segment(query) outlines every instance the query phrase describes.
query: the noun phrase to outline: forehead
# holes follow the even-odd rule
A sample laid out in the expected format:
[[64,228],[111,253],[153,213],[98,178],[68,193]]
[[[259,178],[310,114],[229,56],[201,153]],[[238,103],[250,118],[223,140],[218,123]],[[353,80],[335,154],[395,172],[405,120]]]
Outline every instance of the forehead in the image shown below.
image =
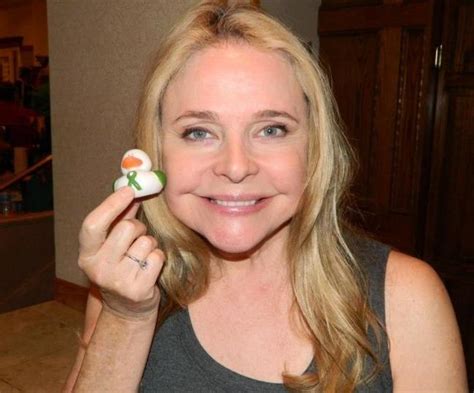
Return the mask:
[[166,92],[163,103],[164,116],[171,115],[183,110],[209,110],[224,114],[229,113],[237,114],[269,109],[290,111],[297,115],[303,115],[305,108],[304,94],[296,78],[293,68],[283,55],[275,51],[264,50],[242,43],[226,43],[204,49],[192,55],[185,65],[170,83]]

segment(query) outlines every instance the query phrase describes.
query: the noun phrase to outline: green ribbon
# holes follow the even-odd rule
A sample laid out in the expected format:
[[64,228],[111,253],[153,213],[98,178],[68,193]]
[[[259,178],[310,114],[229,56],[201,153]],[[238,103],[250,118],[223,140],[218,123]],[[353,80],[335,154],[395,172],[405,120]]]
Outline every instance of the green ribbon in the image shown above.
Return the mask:
[[142,189],[140,185],[135,179],[137,175],[137,173],[136,171],[132,171],[127,174],[128,183],[127,185],[135,188],[140,191]]
[[163,188],[164,188],[167,182],[167,179],[165,173],[159,170],[154,170],[153,172],[158,178]]

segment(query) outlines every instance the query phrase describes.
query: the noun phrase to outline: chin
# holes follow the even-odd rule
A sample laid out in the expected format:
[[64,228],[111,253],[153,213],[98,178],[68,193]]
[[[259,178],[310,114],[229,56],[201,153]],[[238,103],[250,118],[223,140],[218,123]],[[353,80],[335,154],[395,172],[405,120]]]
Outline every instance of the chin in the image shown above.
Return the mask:
[[222,239],[222,238],[210,236],[206,238],[210,246],[214,253],[223,255],[242,254],[249,254],[256,249],[264,241],[259,241],[255,239],[238,239],[234,238],[228,239]]
[[218,258],[230,261],[235,261],[244,260],[249,258],[260,248],[260,244],[256,245],[248,246],[232,244],[233,245],[217,245],[210,243],[211,249],[213,255]]
[[238,260],[247,259],[264,247],[275,241],[277,242],[284,241],[285,236],[288,222],[287,222],[266,234],[248,233],[241,236],[231,236],[220,233],[213,236],[205,236],[211,248],[214,255],[227,260]]

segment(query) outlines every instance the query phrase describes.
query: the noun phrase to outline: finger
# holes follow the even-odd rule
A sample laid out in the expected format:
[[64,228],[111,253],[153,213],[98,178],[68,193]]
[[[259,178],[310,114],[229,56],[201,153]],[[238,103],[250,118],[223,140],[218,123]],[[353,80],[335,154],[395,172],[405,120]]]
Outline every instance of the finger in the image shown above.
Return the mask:
[[146,257],[147,264],[146,268],[142,269],[141,268],[137,269],[136,278],[140,283],[143,288],[152,288],[156,283],[160,274],[166,259],[164,253],[160,249],[156,248]]
[[[156,291],[156,282],[161,271],[165,258],[161,250],[155,248],[144,258],[131,257],[124,256],[121,262],[115,265],[107,264],[106,285],[102,287],[107,289],[109,292],[120,296],[133,302],[137,302],[145,304],[153,298]],[[149,239],[145,239],[147,244],[140,244],[147,236],[143,236],[136,241],[132,246],[138,246],[132,250],[139,255],[154,242]],[[140,260],[146,260],[146,266],[140,266]],[[131,252],[128,253],[132,256]]]
[[135,199],[134,202],[129,205],[112,223],[109,229],[111,228],[117,223],[121,220],[131,219],[135,218],[138,211],[141,205],[142,204]]
[[99,259],[114,263],[121,261],[124,255],[135,241],[141,236],[146,235],[146,227],[143,223],[136,219],[129,219],[127,220],[122,220],[113,227],[98,254],[100,258]]
[[134,198],[134,192],[132,188],[128,187],[124,187],[114,193],[107,198],[95,209],[86,217],[81,228],[79,237],[80,243],[80,250],[85,256],[92,255],[98,252],[105,240],[109,229],[114,220],[128,207]]
[[145,260],[148,256],[157,246],[157,241],[151,236],[141,236],[135,240],[135,241],[125,253],[125,259],[127,259],[129,263],[131,262],[137,265],[137,260]]

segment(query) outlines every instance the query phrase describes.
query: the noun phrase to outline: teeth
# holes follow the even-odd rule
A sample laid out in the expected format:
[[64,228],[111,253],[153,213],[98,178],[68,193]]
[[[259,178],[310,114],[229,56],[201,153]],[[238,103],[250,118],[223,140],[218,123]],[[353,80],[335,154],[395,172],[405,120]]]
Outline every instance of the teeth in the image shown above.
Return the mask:
[[240,201],[226,201],[211,199],[212,202],[216,204],[221,206],[232,207],[241,207],[255,205],[257,201],[258,200]]

